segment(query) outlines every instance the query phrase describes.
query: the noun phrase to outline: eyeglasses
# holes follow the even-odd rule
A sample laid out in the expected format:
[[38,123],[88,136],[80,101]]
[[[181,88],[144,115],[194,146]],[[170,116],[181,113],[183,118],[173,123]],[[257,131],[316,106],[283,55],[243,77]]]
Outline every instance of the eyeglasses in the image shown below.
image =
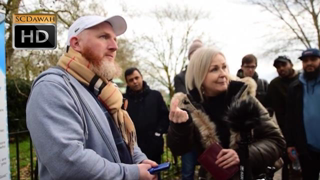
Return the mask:
[[242,66],[246,69],[255,69],[257,67],[255,66]]

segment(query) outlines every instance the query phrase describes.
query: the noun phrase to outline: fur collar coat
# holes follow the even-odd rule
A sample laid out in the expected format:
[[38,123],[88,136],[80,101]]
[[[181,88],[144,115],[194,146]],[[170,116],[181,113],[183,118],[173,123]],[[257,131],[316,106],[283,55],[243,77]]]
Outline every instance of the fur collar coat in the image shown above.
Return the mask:
[[[255,97],[256,83],[250,78],[243,78],[242,82],[236,81],[231,81],[227,91],[232,93],[226,93],[226,98],[230,99],[226,113],[225,120],[225,126],[229,126],[228,119],[229,115],[233,113],[233,117],[238,115],[234,112],[240,112],[239,117],[244,111],[251,113],[248,103],[254,108],[256,113],[254,120],[256,125],[251,132],[252,134],[253,140],[249,147],[249,158],[252,168],[253,173],[257,175],[265,172],[266,166],[273,166],[276,161],[280,158],[285,147],[285,142],[280,130],[274,119],[270,117],[267,111]],[[168,145],[174,155],[181,155],[188,152],[195,147],[198,151],[198,156],[208,147],[213,143],[217,142],[219,143],[221,138],[217,134],[215,120],[210,118],[210,112],[203,109],[203,102],[201,102],[195,93],[186,94],[180,93],[174,95],[173,99],[179,99],[179,107],[187,111],[191,117],[187,122],[179,124],[171,123],[169,128],[168,137]],[[228,127],[230,132],[230,141],[229,148],[233,149],[237,151],[238,147],[237,143],[240,139],[240,134]]]

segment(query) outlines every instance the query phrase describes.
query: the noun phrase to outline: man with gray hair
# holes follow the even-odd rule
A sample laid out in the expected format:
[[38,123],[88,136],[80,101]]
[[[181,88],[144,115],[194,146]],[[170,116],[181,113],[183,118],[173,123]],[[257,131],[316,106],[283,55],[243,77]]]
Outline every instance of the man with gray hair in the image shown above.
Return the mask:
[[123,100],[122,94],[112,81],[113,78],[120,74],[120,69],[114,61],[117,49],[117,37],[126,31],[127,25],[123,17],[115,16],[108,18],[97,16],[83,16],[76,20],[69,29],[66,52],[60,58],[57,67],[51,68],[40,74],[33,84],[27,107],[27,123],[36,151],[39,162],[39,173],[40,179],[45,180],[57,179],[62,180],[96,180],[104,179],[108,180],[157,179],[157,176],[150,174],[147,170],[158,165],[154,161],[148,160],[137,145],[135,128],[130,118],[125,110],[121,108]]

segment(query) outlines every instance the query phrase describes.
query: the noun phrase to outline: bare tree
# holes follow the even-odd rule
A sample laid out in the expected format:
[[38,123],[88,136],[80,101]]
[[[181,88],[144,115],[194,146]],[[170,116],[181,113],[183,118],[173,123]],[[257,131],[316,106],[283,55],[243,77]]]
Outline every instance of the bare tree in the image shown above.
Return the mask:
[[11,65],[15,68],[11,68],[11,76],[22,78],[26,80],[31,81],[43,71],[50,67],[56,65],[58,61],[60,56],[62,55],[63,51],[59,49],[55,50],[46,50],[48,51],[39,50],[21,51],[23,52],[16,53],[12,56],[12,60]]
[[0,3],[0,9],[5,10],[5,18],[6,16],[5,23],[7,24],[8,28],[6,29],[6,33],[8,38],[6,42],[6,68],[7,72],[8,72],[10,65],[10,60],[14,50],[12,46],[12,36],[13,38],[12,29],[12,18],[13,14],[18,13],[21,1],[22,0],[8,0],[6,4],[3,0],[1,0]]
[[[6,30],[6,59],[7,75],[11,76],[12,75],[26,79],[31,80],[44,70],[56,64],[65,47],[65,42],[61,43],[62,37],[61,35],[68,29],[75,20],[81,16],[86,15],[94,14],[96,15],[107,16],[107,13],[101,4],[101,0],[84,1],[72,0],[64,1],[66,0],[36,0],[25,2],[27,1],[15,0],[8,0],[6,3],[4,0],[0,0],[0,9],[5,9],[6,20],[5,20],[7,29]],[[21,50],[15,51],[12,47],[12,15],[16,13],[45,13],[56,14],[58,18],[57,28],[58,34],[58,46],[56,50],[31,50],[25,51]],[[120,39],[118,56],[121,57],[121,61],[120,66],[130,64],[124,62],[133,56],[134,51],[127,46],[128,41]]]
[[[5,20],[7,27],[6,32],[7,36],[6,45],[6,65],[7,71],[10,76],[11,70],[11,62],[13,55],[15,51],[12,46],[12,35],[13,37],[12,30],[13,26],[12,21],[13,14],[18,13],[47,13],[56,14],[58,18],[58,31],[61,32],[61,29],[65,29],[71,26],[71,24],[74,20],[83,15],[100,13],[102,16],[107,14],[103,9],[96,1],[86,2],[88,1],[82,1],[72,0],[68,1],[60,0],[40,0],[28,1],[28,4],[24,1],[18,0],[9,0],[6,2],[0,0],[0,9],[5,9],[6,20]],[[23,57],[28,56],[26,52],[23,52]],[[35,54],[28,51],[30,56]],[[22,60],[29,59],[28,57],[26,58],[22,58]]]
[[[136,61],[134,61],[135,50],[133,44],[129,41],[126,39],[119,39],[118,42],[118,48],[116,58],[115,60],[120,66],[123,70],[124,72],[127,68],[139,66],[137,65],[140,64]],[[120,79],[125,82],[125,79],[124,74],[123,72],[120,78]]]
[[140,63],[142,68],[151,78],[167,88],[171,99],[174,93],[173,79],[176,74],[183,70],[187,62],[187,58],[186,56],[189,44],[197,37],[198,38],[202,36],[201,32],[196,33],[196,23],[201,20],[208,17],[208,13],[195,10],[186,6],[168,4],[167,7],[159,8],[151,12],[151,17],[155,20],[155,24],[148,24],[157,30],[141,37],[136,42],[137,49],[144,51],[140,55],[140,60],[144,63]]
[[[247,0],[251,3],[258,5],[264,9],[272,14],[280,20],[285,28],[281,29],[283,36],[278,33],[276,37],[272,34],[273,44],[272,51],[277,53],[277,52],[285,50],[295,50],[314,47],[320,48],[320,28],[319,24],[320,2],[319,0]],[[279,41],[274,41],[275,37]]]

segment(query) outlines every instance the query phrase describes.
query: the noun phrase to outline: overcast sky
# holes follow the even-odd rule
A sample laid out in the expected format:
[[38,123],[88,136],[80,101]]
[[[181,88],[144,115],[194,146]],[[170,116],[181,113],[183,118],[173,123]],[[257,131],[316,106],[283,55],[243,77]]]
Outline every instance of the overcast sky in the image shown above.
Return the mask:
[[[266,57],[262,54],[268,50],[267,46],[268,42],[266,36],[271,36],[276,32],[269,26],[283,23],[271,14],[262,10],[259,6],[250,4],[245,0],[161,0],[157,1],[145,0],[101,0],[109,16],[116,15],[121,15],[125,17],[128,25],[128,31],[123,35],[127,38],[135,38],[135,34],[144,34],[156,31],[150,24],[154,23],[152,19],[148,17],[148,12],[158,7],[165,6],[169,3],[177,5],[185,6],[210,13],[210,18],[203,20],[196,24],[194,31],[206,32],[206,36],[210,37],[210,44],[215,44],[225,55],[230,68],[231,74],[235,74],[240,67],[242,57],[250,53],[256,55],[258,59],[258,67],[256,70],[261,78],[265,78],[269,81],[273,79],[277,74],[275,69],[272,65],[275,58],[279,55],[288,55],[292,60],[297,62],[296,69],[301,69],[301,63],[297,60],[298,54],[278,54],[270,57]],[[134,12],[144,13],[144,16],[132,18],[128,14]],[[38,3],[36,0],[24,0],[25,5],[29,6]],[[66,37],[58,37],[65,42]],[[123,11],[124,4],[126,8],[126,12]],[[209,40],[202,39],[203,43]]]
[[[250,53],[255,54],[258,58],[258,66],[257,71],[260,77],[268,80],[269,81],[274,78],[277,74],[275,69],[272,65],[273,61],[277,56],[265,58],[262,54],[267,50],[266,46],[267,40],[265,36],[273,32],[269,25],[272,23],[282,23],[268,12],[264,12],[259,6],[249,4],[244,0],[168,0],[155,1],[145,0],[108,0],[104,5],[109,14],[112,15],[121,14],[126,18],[128,25],[128,29],[125,35],[126,37],[130,38],[135,35],[130,32],[141,33],[147,33],[154,30],[152,26],[148,26],[149,19],[146,17],[135,18],[133,19],[125,15],[120,4],[125,4],[128,11],[148,12],[150,10],[165,5],[169,2],[175,4],[186,5],[196,9],[200,9],[211,13],[211,17],[205,21],[198,23],[196,27],[201,30],[205,29],[206,31],[217,46],[225,55],[230,68],[231,73],[235,74],[240,67],[242,57]],[[294,62],[297,58],[297,54],[284,54],[292,58]],[[301,66],[299,62],[296,68],[300,68]]]

